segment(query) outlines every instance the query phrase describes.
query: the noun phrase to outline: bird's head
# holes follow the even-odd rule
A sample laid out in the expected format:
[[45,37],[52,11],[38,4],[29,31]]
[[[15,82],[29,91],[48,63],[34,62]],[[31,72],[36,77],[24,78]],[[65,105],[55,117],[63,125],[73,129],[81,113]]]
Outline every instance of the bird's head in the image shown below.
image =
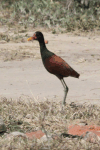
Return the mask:
[[46,45],[47,43],[48,45],[48,41],[46,40],[44,40],[44,38],[43,34],[39,31],[38,31],[34,33],[33,36],[27,39],[29,41],[33,40],[44,41]]

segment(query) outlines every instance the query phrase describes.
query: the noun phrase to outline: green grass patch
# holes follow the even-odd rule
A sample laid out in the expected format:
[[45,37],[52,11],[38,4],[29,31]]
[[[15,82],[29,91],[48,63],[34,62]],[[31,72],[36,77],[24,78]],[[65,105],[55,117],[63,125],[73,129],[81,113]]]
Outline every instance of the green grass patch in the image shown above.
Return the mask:
[[[74,31],[77,29],[83,32],[84,31],[88,32],[86,31],[100,30],[100,3],[95,0],[96,1],[87,1],[87,5],[85,1],[86,0],[83,0],[83,3],[71,0],[72,1],[66,0],[68,1],[62,0],[64,1],[58,0],[50,1],[52,0],[32,0],[34,1],[28,0],[24,0],[16,1],[8,0],[6,1],[2,1],[1,4],[1,11],[0,20],[2,25],[7,25],[10,27],[14,26],[17,24],[18,24],[25,27],[25,30],[30,27],[45,27],[53,30],[53,34],[54,33],[58,31],[63,32],[67,32]],[[64,29],[64,31],[62,30],[60,29]]]

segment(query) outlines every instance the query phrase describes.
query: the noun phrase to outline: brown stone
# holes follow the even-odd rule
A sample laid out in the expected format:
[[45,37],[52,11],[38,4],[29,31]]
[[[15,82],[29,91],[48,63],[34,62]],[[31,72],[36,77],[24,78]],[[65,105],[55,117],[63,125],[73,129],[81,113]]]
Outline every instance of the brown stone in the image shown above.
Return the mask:
[[37,131],[28,133],[26,133],[26,136],[31,139],[35,138],[38,139],[39,139],[45,135],[41,130]]
[[85,136],[86,132],[92,132],[99,136],[100,136],[100,126],[90,125],[91,126],[88,125],[84,126],[76,125],[73,125],[69,126],[68,130],[68,134],[81,136]]

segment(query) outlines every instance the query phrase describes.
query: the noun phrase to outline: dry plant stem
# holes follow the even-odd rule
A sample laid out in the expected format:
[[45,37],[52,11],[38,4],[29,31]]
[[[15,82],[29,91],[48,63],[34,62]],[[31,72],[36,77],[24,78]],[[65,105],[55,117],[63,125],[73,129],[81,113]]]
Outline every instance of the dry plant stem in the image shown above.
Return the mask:
[[[28,86],[28,88],[33,98],[35,100],[35,102],[38,102],[39,105],[40,105],[38,100],[34,97],[33,93],[30,87],[30,88],[28,80],[25,78],[26,82]],[[24,76],[25,77],[25,76]],[[40,108],[40,107],[39,107]]]
[[50,150],[50,139],[46,130],[45,129],[44,125],[45,117],[45,111],[43,114],[43,117],[41,121],[42,123],[41,122],[42,129],[46,136],[48,142],[48,146]]

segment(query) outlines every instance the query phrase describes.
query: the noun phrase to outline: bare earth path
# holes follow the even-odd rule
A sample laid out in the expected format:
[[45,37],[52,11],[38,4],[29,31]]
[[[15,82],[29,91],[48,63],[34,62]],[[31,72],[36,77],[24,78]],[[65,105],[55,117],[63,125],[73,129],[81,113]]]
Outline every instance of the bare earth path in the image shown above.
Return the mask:
[[[1,53],[0,60],[0,96],[3,97],[9,97],[15,99],[20,97],[21,96],[37,97],[38,95],[38,100],[42,100],[47,99],[54,101],[62,101],[64,94],[63,88],[62,85],[59,80],[55,76],[48,73],[45,69],[40,58],[40,54],[38,42],[34,41],[32,44],[32,42],[18,43],[6,43],[4,44],[0,43],[0,55]],[[69,88],[69,92],[67,98],[67,102],[78,102],[82,103],[87,102],[94,104],[100,104],[100,37],[96,36],[93,37],[89,36],[86,37],[69,35],[67,34],[60,34],[58,35],[44,32],[45,38],[49,41],[48,46],[47,44],[48,49],[60,56],[73,68],[78,72],[80,73],[80,78],[78,79],[70,77],[66,78],[65,79],[66,82]],[[17,58],[15,54],[13,57],[13,61],[9,59],[9,55],[18,51],[19,53],[19,57],[17,53]],[[28,57],[23,58],[22,55],[21,51],[23,51],[27,52]],[[34,33],[28,33],[30,36]],[[9,50],[10,54],[8,52]],[[14,57],[15,56],[15,60]]]

